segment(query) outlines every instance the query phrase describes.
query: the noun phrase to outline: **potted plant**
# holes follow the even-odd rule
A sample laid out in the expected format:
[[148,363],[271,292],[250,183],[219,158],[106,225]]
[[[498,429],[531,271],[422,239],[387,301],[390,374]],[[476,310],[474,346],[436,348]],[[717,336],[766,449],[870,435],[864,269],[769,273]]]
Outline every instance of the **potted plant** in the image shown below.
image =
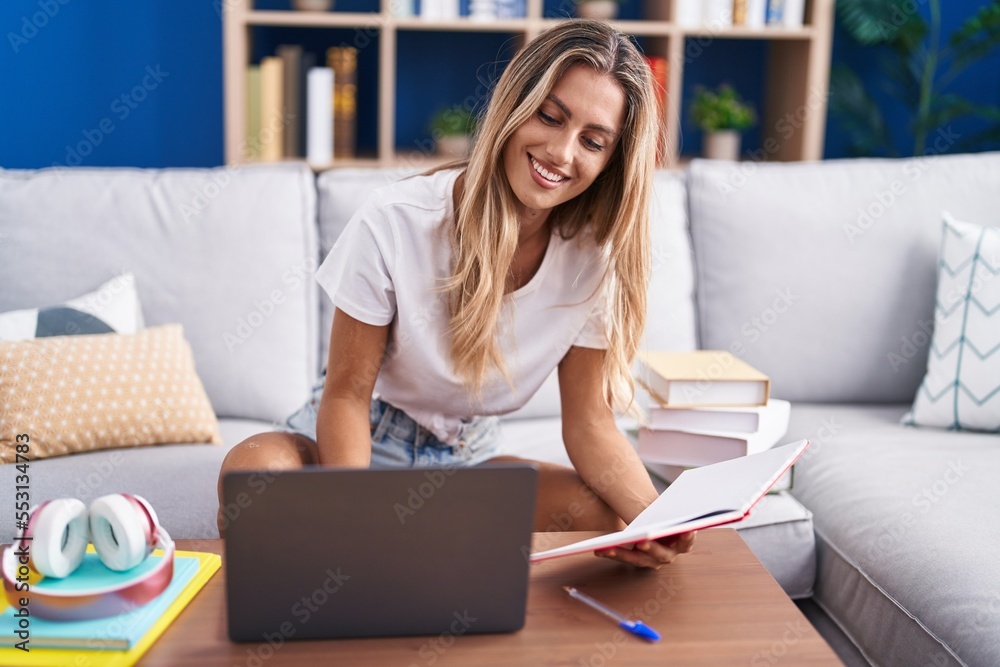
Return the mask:
[[576,13],[578,17],[593,19],[610,20],[616,18],[618,13],[618,5],[624,0],[575,0],[576,4]]
[[703,87],[697,87],[690,108],[692,120],[704,133],[703,142],[703,157],[710,159],[738,160],[740,150],[741,132],[753,126],[756,121],[756,115],[752,106],[742,100],[733,88],[727,84],[723,84],[714,91],[708,90]]
[[437,154],[460,157],[467,155],[471,144],[471,137],[474,133],[476,128],[476,118],[472,111],[466,107],[458,106],[444,108],[437,111],[431,119],[429,128],[436,145]]

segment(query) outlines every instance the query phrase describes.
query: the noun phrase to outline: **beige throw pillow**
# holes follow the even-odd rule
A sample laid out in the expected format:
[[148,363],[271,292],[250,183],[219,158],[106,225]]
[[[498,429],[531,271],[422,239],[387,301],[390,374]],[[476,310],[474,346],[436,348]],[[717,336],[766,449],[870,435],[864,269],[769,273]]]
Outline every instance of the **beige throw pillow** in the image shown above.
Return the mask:
[[128,446],[200,442],[222,444],[217,419],[195,368],[192,354],[179,323],[150,328],[131,335],[110,334],[59,336],[16,342],[0,342],[0,463],[14,462],[18,434],[28,434],[30,444],[28,458],[32,460],[73,453]]

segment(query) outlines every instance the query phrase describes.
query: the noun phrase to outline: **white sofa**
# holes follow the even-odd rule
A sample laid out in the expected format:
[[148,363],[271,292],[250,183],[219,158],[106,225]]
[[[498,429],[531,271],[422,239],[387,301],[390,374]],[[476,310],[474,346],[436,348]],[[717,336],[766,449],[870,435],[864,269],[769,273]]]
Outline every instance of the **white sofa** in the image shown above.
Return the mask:
[[[805,164],[733,164],[696,161],[683,173],[657,173],[652,281],[647,345],[655,349],[729,349],[773,377],[773,395],[794,401],[787,441],[810,437],[815,447],[797,467],[794,494],[809,510],[798,519],[749,541],[765,562],[780,563],[779,581],[810,599],[821,627],[848,662],[894,665],[1000,665],[1000,570],[995,563],[999,549],[1000,437],[905,428],[898,421],[912,400],[925,368],[926,348],[894,373],[885,358],[932,316],[941,209],[982,224],[1000,223],[1000,153],[911,161],[845,161]],[[304,400],[326,357],[332,306],[309,277],[367,191],[402,175],[391,171],[335,170],[317,176],[295,163],[212,170],[85,169],[0,172],[0,311],[55,304],[85,293],[125,269],[135,274],[146,325],[181,322],[221,426],[225,446],[179,444],[80,454],[32,463],[32,500],[69,495],[86,500],[108,492],[127,491],[145,494],[174,538],[215,537],[216,479],[227,447],[280,421]],[[557,388],[553,379],[523,409],[504,419],[505,450],[528,457],[566,462],[559,431]],[[968,470],[946,496],[905,526],[899,522],[917,493],[959,458]],[[867,206],[899,181],[907,186],[853,244],[847,231]],[[0,503],[0,542],[13,538],[13,503]],[[0,466],[2,488],[13,488],[13,466]]]

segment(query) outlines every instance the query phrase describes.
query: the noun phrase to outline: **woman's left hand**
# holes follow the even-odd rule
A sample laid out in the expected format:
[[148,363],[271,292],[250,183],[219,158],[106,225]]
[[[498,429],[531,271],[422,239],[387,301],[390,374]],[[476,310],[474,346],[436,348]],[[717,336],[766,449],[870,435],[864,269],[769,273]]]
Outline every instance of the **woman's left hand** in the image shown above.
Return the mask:
[[594,551],[595,555],[608,558],[636,566],[657,569],[673,561],[679,554],[689,552],[693,547],[696,532],[689,532],[656,540],[640,542],[632,545],[616,547],[609,549]]

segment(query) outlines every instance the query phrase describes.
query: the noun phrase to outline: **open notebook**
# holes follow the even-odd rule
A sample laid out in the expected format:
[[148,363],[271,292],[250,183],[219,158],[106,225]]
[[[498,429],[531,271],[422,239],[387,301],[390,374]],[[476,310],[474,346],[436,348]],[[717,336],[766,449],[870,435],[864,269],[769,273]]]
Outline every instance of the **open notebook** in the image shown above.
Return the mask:
[[665,491],[623,530],[556,548],[531,554],[532,563],[548,559],[656,539],[742,520],[783,474],[792,466],[809,444],[808,439],[755,454],[684,471]]

